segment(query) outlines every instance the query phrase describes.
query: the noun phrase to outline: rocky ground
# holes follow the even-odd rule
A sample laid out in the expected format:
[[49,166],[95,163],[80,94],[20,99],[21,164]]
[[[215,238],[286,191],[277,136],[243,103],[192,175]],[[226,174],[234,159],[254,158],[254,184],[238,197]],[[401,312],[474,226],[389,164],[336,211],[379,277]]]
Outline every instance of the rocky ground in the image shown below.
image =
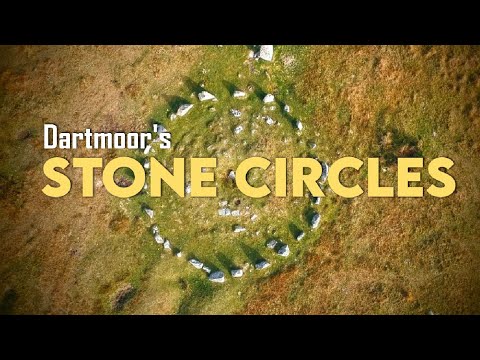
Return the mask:
[[[433,313],[479,313],[480,279],[475,272],[480,262],[478,186],[480,55],[477,47],[329,47],[274,46],[272,62],[268,49],[257,59],[259,48],[246,46],[84,47],[27,47],[0,48],[1,156],[0,287],[1,313]],[[172,149],[164,150],[154,145],[150,153],[171,169],[174,157],[217,157],[216,178],[218,198],[180,198],[166,187],[162,198],[150,198],[148,191],[127,200],[108,196],[97,172],[95,198],[81,198],[79,171],[67,170],[74,186],[70,194],[60,199],[47,198],[40,192],[46,181],[42,172],[43,161],[54,156],[76,157],[101,156],[108,160],[124,154],[144,161],[148,156],[140,151],[43,150],[43,123],[53,123],[68,131],[144,131],[159,123],[172,133]],[[448,198],[396,199],[375,199],[364,196],[351,200],[337,197],[323,184],[328,197],[321,199],[268,196],[259,200],[243,196],[235,186],[233,169],[246,157],[316,157],[327,164],[343,156],[380,157],[384,183],[395,184],[397,156],[420,156],[429,159],[444,155],[456,161],[452,173],[457,182],[457,192]],[[346,172],[344,181],[366,185],[366,170],[359,174]],[[174,117],[182,103],[195,105],[184,116]],[[262,181],[262,172],[249,174],[252,184]],[[124,171],[116,181],[128,183],[131,175]],[[273,185],[273,172],[265,172],[264,180]],[[202,263],[202,267],[187,263],[193,258]],[[423,171],[426,187],[431,182]],[[215,95],[216,102],[202,91]]]

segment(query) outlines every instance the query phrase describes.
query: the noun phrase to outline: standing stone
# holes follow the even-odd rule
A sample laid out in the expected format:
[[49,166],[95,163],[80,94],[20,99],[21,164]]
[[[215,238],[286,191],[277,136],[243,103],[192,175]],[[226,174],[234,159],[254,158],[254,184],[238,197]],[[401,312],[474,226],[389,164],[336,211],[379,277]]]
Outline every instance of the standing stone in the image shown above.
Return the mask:
[[155,241],[159,244],[164,244],[164,240],[157,232],[154,236]]
[[236,176],[235,171],[231,170],[230,172],[229,170],[228,177],[229,179],[234,180],[236,179]]
[[325,183],[327,179],[329,171],[329,167],[327,163],[323,162],[321,162],[322,170],[322,174],[320,178],[320,182],[323,183]]
[[182,104],[178,109],[176,115],[180,117],[184,116],[193,108],[193,104]]
[[159,231],[158,224],[157,226],[156,224],[152,226],[152,232],[154,236],[156,234],[160,232]]
[[318,227],[320,223],[321,218],[320,214],[316,213],[314,213],[314,214],[311,221],[311,225],[312,229],[314,229]]
[[212,273],[211,272],[211,270],[208,266],[204,265],[203,264],[202,270],[206,272],[208,274]]
[[235,225],[233,231],[235,232],[233,233],[238,233],[246,231],[246,228],[243,227],[239,225]]
[[259,58],[260,58],[267,61],[272,61],[273,59],[273,45],[261,45],[260,49]]
[[242,132],[243,131],[243,127],[244,126],[241,125],[237,126],[234,130],[234,134],[238,134]]
[[225,282],[225,278],[224,273],[220,271],[218,271],[211,273],[209,276],[209,280],[213,282],[219,283],[223,283]]
[[243,270],[241,269],[232,269],[231,272],[232,277],[237,278],[239,278],[243,276]]
[[265,116],[264,119],[266,121],[267,125],[271,125],[270,126],[275,124],[275,122],[271,117],[267,116]]
[[271,264],[265,260],[261,260],[255,264],[255,269],[257,270],[261,270],[267,268],[271,266]]
[[212,94],[206,91],[203,91],[198,94],[198,99],[203,102],[204,101],[213,100],[217,100],[215,96]]
[[191,192],[191,183],[189,182],[187,182],[185,186],[185,194],[190,194]]
[[150,151],[152,147],[151,145],[147,145],[145,149],[144,150],[144,154],[147,155]]
[[275,101],[274,95],[270,94],[268,94],[263,98],[263,102],[266,104],[271,103]]
[[166,240],[163,245],[165,250],[171,250],[171,244],[169,240]]
[[246,97],[246,93],[243,91],[236,90],[235,92],[234,90],[233,97],[236,98],[244,98]]
[[305,234],[302,230],[296,237],[296,240],[299,241],[300,241],[304,238]]
[[303,129],[303,125],[298,119],[295,123],[296,128],[298,129],[296,130],[302,131]]
[[284,108],[284,110],[286,113],[290,113],[291,109],[289,105],[285,105]]
[[147,207],[145,207],[144,210],[147,215],[151,218],[153,218],[154,214],[154,211],[151,209]]
[[204,264],[201,262],[195,259],[191,259],[190,258],[189,263],[192,265],[196,268],[198,269],[202,269],[202,268]]
[[285,244],[286,245],[284,245],[278,250],[277,254],[281,256],[286,257],[290,254],[289,246]]
[[274,239],[271,239],[271,240],[267,242],[266,247],[270,249],[274,249],[275,247],[278,243],[279,242]]
[[179,251],[175,254],[176,257],[181,258],[182,257],[182,253],[183,252]]
[[150,161],[147,159],[146,158],[143,165],[145,169],[149,169],[150,167]]

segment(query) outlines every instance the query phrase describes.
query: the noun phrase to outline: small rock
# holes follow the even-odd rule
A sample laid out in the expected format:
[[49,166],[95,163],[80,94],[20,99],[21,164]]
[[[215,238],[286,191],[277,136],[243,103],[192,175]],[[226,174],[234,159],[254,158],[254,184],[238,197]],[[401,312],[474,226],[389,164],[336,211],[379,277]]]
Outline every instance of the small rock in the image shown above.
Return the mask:
[[147,190],[148,189],[148,185],[146,182],[143,187],[144,190]]
[[296,237],[296,240],[299,241],[300,241],[304,238],[305,234],[302,230]]
[[193,108],[193,104],[182,104],[178,109],[176,115],[180,117],[184,116]]
[[239,225],[235,225],[233,231],[235,232],[233,233],[238,233],[246,231],[246,228],[243,227]]
[[150,151],[152,147],[151,145],[147,145],[145,149],[144,150],[144,154],[147,155]]
[[163,245],[165,250],[171,250],[171,244],[169,240],[166,240]]
[[231,272],[232,277],[237,278],[239,278],[243,276],[243,270],[241,269],[232,269]]
[[234,90],[233,97],[236,98],[244,98],[246,97],[246,93],[244,91],[236,90],[235,92]]
[[212,273],[211,272],[211,269],[207,266],[203,265],[202,270],[203,270],[208,274]]
[[192,265],[196,268],[198,269],[202,269],[202,268],[204,264],[201,262],[195,259],[191,259],[190,258],[189,263]]
[[312,200],[313,204],[316,205],[320,205],[321,201],[321,198],[319,197],[313,197]]
[[263,118],[266,122],[269,126],[270,124],[270,126],[275,124],[275,122],[271,117],[267,116],[263,117]]
[[229,170],[228,177],[229,179],[234,180],[236,179],[236,175],[235,171],[231,170],[230,172]]
[[261,260],[255,264],[255,269],[257,270],[261,270],[267,268],[271,266],[271,264],[265,260]]
[[145,159],[143,166],[145,169],[149,169],[150,167],[150,161],[147,159]]
[[164,244],[165,241],[164,240],[157,232],[154,236],[155,241],[159,244]]
[[278,250],[277,254],[281,256],[286,257],[290,254],[289,246],[286,244],[284,245]]
[[224,273],[220,271],[216,271],[216,272],[210,274],[209,276],[209,280],[213,282],[219,283],[223,283],[225,282],[225,278]]
[[183,252],[179,251],[175,254],[176,257],[181,258],[182,257],[182,253]]
[[259,54],[259,58],[260,58],[267,61],[272,61],[273,59],[273,45],[261,45]]
[[243,126],[240,125],[238,126],[234,129],[234,134],[238,134],[242,132],[243,130]]
[[275,247],[278,243],[278,241],[274,239],[271,239],[271,240],[267,242],[266,246],[270,249],[274,249]]
[[289,105],[285,105],[284,108],[284,110],[286,113],[290,113],[291,109]]
[[221,216],[230,216],[231,214],[231,210],[227,208],[223,208],[218,210],[218,215]]
[[297,130],[302,131],[303,129],[303,123],[302,125],[301,121],[297,120],[295,123],[295,128],[296,126]]
[[239,118],[241,116],[241,112],[240,111],[235,109],[231,109],[230,112],[233,116]]
[[255,221],[258,217],[258,215],[254,214],[250,217],[251,222],[252,221]]
[[185,194],[190,194],[191,192],[191,183],[189,182],[187,182],[185,186]]
[[268,94],[263,98],[263,102],[267,104],[267,103],[271,103],[275,101],[274,95],[270,94]]
[[145,207],[144,210],[147,215],[151,218],[153,218],[154,214],[154,211],[152,209]]
[[206,91],[203,91],[198,94],[198,99],[203,102],[204,101],[212,100],[216,100],[216,97],[212,94]]
[[231,215],[236,217],[240,216],[240,210],[233,210],[232,212],[231,210]]
[[314,229],[318,227],[320,223],[321,218],[320,214],[316,213],[314,213],[314,214],[311,221],[311,225],[312,229]]

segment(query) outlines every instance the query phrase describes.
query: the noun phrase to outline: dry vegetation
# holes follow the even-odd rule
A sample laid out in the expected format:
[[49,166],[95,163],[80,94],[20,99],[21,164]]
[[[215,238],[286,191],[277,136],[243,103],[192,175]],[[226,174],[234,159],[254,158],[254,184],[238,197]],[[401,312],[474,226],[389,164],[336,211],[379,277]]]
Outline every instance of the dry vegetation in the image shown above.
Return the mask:
[[[479,155],[480,151],[480,52],[478,47],[277,47],[275,64],[259,65],[244,64],[248,49],[241,47],[6,47],[0,48],[0,160],[0,279],[1,313],[429,313],[480,313],[480,241]],[[224,174],[246,156],[305,156],[311,153],[304,140],[314,139],[318,146],[313,153],[330,162],[342,156],[382,157],[383,183],[394,185],[396,156],[450,157],[456,162],[452,172],[457,182],[457,193],[445,199],[371,199],[365,195],[350,201],[331,194],[319,206],[324,216],[320,232],[308,236],[304,244],[292,244],[294,257],[284,264],[276,263],[265,276],[250,275],[238,282],[214,286],[183,262],[160,250],[147,231],[149,225],[137,206],[146,196],[125,200],[112,199],[99,183],[94,199],[83,199],[78,186],[63,199],[49,199],[40,192],[45,183],[41,169],[44,161],[51,156],[102,156],[110,159],[116,152],[42,151],[42,123],[51,122],[66,130],[145,131],[152,118],[163,120],[175,94],[189,98],[192,82],[203,82],[218,95],[228,96],[222,78],[245,88],[251,79],[263,91],[289,98],[307,126],[302,140],[283,128],[266,136],[256,137],[251,148],[233,142],[230,127],[224,126],[225,118],[198,128],[178,122],[166,125],[174,134],[174,153],[185,157],[216,154],[222,160],[217,173]],[[266,237],[274,232],[288,239],[288,225],[302,223],[302,212],[309,200],[268,198],[259,202],[241,198],[242,204],[260,210],[259,226],[265,227],[261,239],[244,239],[248,251],[224,231],[232,224],[216,224],[209,215],[216,211],[219,199],[177,199],[171,196],[154,202],[158,217],[170,221],[165,233],[188,251],[204,257],[222,270],[230,260],[241,261],[247,252],[262,251]],[[346,182],[358,181],[365,189],[366,179],[364,172],[346,174]],[[238,195],[229,183],[220,182],[224,196],[234,200]],[[79,184],[80,172],[69,171],[73,184]],[[255,101],[244,110],[255,112]],[[427,174],[423,171],[425,187],[430,183]],[[241,140],[253,142],[246,134]]]

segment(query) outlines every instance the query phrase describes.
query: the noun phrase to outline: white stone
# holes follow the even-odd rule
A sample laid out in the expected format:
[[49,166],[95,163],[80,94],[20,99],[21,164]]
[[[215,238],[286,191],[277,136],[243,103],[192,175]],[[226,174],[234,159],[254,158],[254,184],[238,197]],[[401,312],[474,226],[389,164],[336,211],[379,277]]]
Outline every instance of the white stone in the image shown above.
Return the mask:
[[258,215],[254,214],[250,217],[251,221],[255,221],[258,217]]
[[206,91],[203,91],[198,94],[198,99],[203,102],[204,101],[212,100],[216,100],[216,97],[212,94]]
[[145,213],[151,218],[153,218],[154,214],[154,211],[152,209],[148,208],[144,208]]
[[159,231],[158,224],[157,226],[156,224],[152,226],[152,232],[154,235],[160,232]]
[[246,97],[246,93],[244,91],[236,90],[235,92],[234,90],[233,97],[236,98],[244,98]]
[[329,171],[329,167],[327,163],[323,162],[321,162],[322,170],[322,174],[320,178],[320,182],[323,183],[325,183],[327,179]]
[[226,200],[222,200],[224,201],[220,201],[219,204],[220,207],[226,207],[228,205],[228,201]]
[[271,266],[271,264],[265,260],[264,260],[257,262],[255,265],[255,269],[257,270],[261,270],[267,268]]
[[171,114],[170,115],[170,120],[172,120],[172,121],[176,119],[177,117],[178,116],[174,113],[173,113]]
[[231,214],[231,210],[227,208],[223,208],[218,210],[218,215],[221,216],[230,216]]
[[219,283],[223,283],[225,282],[225,278],[224,273],[220,271],[216,271],[216,272],[210,274],[209,276],[209,280],[213,282]]
[[198,269],[202,269],[202,268],[204,264],[201,262],[195,259],[191,259],[190,258],[189,263],[192,265],[196,268]]
[[297,120],[295,123],[296,128],[300,131],[303,130],[303,123],[302,125],[301,121]]
[[165,250],[171,250],[171,244],[169,240],[166,240],[163,245]]
[[278,243],[279,242],[274,239],[272,239],[268,242],[267,242],[266,246],[268,247],[266,248],[272,249],[276,248],[275,247]]
[[206,272],[208,274],[212,273],[211,272],[211,269],[208,267],[204,265],[203,264],[202,270]]
[[146,182],[143,187],[144,190],[147,190],[148,189],[148,185]]
[[284,110],[286,113],[290,113],[291,109],[289,105],[285,105],[284,108]]
[[321,218],[320,214],[316,213],[315,213],[312,218],[311,222],[311,226],[313,230],[314,229],[318,227],[320,223]]
[[231,273],[232,277],[237,278],[239,278],[243,276],[243,270],[241,269],[233,269],[232,271],[231,269]]
[[147,159],[145,160],[143,165],[145,169],[149,169],[150,167],[150,161]]
[[243,227],[239,225],[235,225],[234,228],[234,233],[238,233],[246,231],[246,228]]
[[263,102],[267,104],[267,103],[271,103],[275,101],[274,95],[270,94],[268,94],[263,98]]
[[261,45],[260,50],[259,57],[264,60],[268,61],[272,61],[273,59],[273,45]]
[[190,194],[191,192],[191,183],[189,182],[187,182],[185,186],[185,194]]
[[155,132],[159,134],[164,133],[162,132],[167,132],[167,130],[163,125],[159,124],[153,124],[154,133]]
[[176,257],[181,258],[182,257],[182,253],[183,252],[179,251],[175,254]]
[[228,174],[228,178],[232,180],[235,180],[236,179],[236,175],[235,171],[231,170]]
[[155,240],[158,244],[164,244],[164,240],[157,232],[154,236]]
[[248,56],[249,60],[250,59],[254,58],[255,54],[253,50],[250,50]]
[[303,231],[299,233],[296,238],[297,241],[300,241],[304,238],[305,234]]
[[269,126],[270,124],[270,126],[275,124],[275,122],[271,117],[267,116],[265,116],[264,119]]
[[182,104],[178,109],[176,115],[181,117],[186,115],[193,107],[193,104]]
[[144,154],[147,155],[150,151],[152,147],[151,145],[147,145],[145,149],[144,150]]
[[231,215],[236,217],[240,216],[240,210],[233,210],[232,212],[231,210]]
[[290,254],[290,250],[288,245],[284,244],[286,245],[284,245],[278,250],[277,254],[281,256],[286,257]]
[[243,126],[240,125],[238,126],[234,129],[234,133],[237,134],[241,133],[243,130]]
[[231,109],[230,112],[234,117],[238,117],[237,118],[241,116],[241,112],[240,111],[235,109]]
[[312,200],[314,205],[319,205],[321,202],[321,198],[319,197],[313,197]]

